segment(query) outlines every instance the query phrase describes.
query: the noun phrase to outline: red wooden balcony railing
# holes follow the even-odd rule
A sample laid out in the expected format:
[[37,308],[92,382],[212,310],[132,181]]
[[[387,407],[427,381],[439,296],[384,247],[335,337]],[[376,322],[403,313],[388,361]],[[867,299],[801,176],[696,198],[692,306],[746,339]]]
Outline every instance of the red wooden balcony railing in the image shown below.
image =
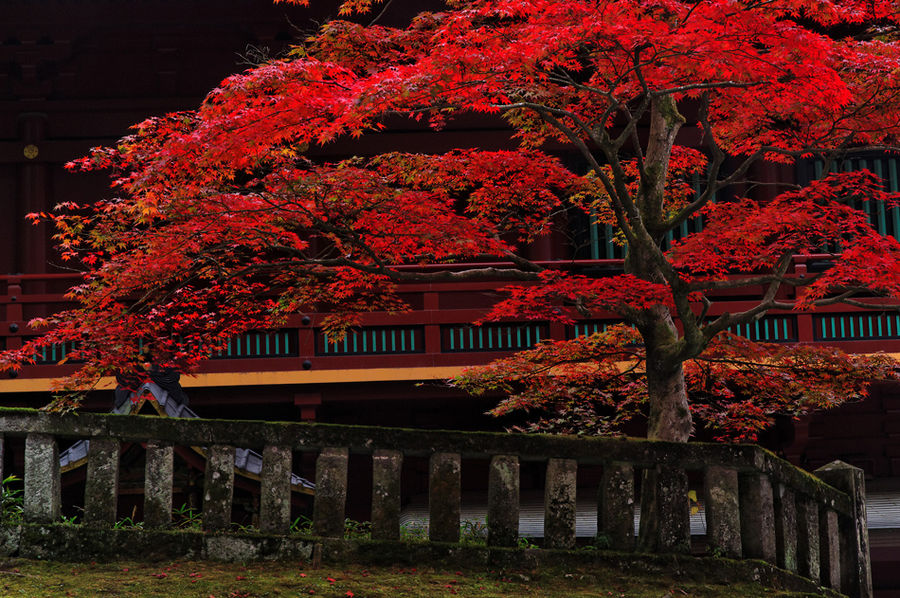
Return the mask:
[[[618,321],[614,314],[606,314],[568,326],[555,322],[505,322],[471,326],[501,296],[497,291],[505,282],[407,284],[400,291],[412,310],[401,314],[372,313],[362,315],[362,325],[340,340],[328,337],[319,326],[324,314],[296,315],[280,331],[252,331],[234,337],[223,350],[214,353],[202,372],[277,371],[307,369],[328,370],[430,366],[460,366],[485,363],[501,355],[533,346],[542,340],[571,338],[599,331]],[[773,342],[826,343],[853,352],[900,352],[900,312],[880,307],[874,297],[871,309],[842,305],[828,306],[812,311],[772,311],[757,322],[734,327],[733,332],[754,340]],[[0,275],[0,349],[14,349],[36,333],[26,325],[31,318],[48,315],[66,306],[65,290],[79,278],[73,274]],[[61,346],[50,348],[38,356],[38,364],[23,369],[21,377],[52,377],[72,370],[73,364],[59,365],[72,348]],[[709,311],[709,317],[743,310],[755,305],[753,288],[718,296]],[[560,263],[552,262],[553,267],[616,271],[622,262],[611,259]],[[796,256],[793,271],[802,272],[829,256]]]

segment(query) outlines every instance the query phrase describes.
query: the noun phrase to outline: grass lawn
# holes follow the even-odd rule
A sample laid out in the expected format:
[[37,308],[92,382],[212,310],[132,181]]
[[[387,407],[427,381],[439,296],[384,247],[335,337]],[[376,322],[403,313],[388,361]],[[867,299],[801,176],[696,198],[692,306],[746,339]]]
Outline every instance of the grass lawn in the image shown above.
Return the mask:
[[444,570],[429,568],[368,568],[352,565],[311,569],[303,563],[277,562],[242,564],[183,561],[160,563],[119,562],[111,563],[55,563],[18,559],[0,561],[0,596],[36,598],[82,597],[86,598],[109,597],[245,598],[317,596],[339,598],[448,596],[452,595],[483,598],[496,596],[555,597],[680,598],[684,597],[713,598],[799,597],[808,595],[770,590],[754,584],[717,585],[670,579],[640,571],[626,572],[596,568],[588,570],[567,570],[547,569],[535,571]]

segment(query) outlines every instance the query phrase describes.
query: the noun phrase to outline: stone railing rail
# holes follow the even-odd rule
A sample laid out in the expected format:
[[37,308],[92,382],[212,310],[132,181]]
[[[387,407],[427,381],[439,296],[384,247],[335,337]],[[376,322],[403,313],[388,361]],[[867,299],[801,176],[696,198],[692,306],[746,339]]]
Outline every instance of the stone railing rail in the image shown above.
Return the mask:
[[[144,502],[145,527],[167,527],[171,522],[174,446],[207,446],[202,522],[206,531],[227,530],[231,524],[235,446],[263,452],[259,521],[263,533],[287,534],[290,524],[290,480],[293,451],[317,453],[313,532],[325,538],[344,535],[349,453],[371,454],[373,476],[371,514],[373,540],[400,539],[400,481],[403,456],[429,457],[429,539],[438,542],[460,541],[461,460],[490,459],[487,504],[488,546],[515,546],[518,538],[520,461],[546,463],[544,548],[571,548],[575,546],[576,474],[579,466],[601,465],[603,473],[598,496],[598,529],[613,549],[684,553],[690,549],[690,503],[687,472],[704,481],[707,550],[718,556],[761,559],[851,596],[870,597],[872,590],[862,471],[837,461],[810,475],[756,446],[658,442],[627,439],[558,437],[232,420],[191,420],[81,413],[58,415],[23,409],[0,409],[0,435],[25,437],[24,510],[26,522],[51,523],[60,518],[60,480],[57,439],[91,439],[85,493],[84,526],[113,527],[116,517],[119,452],[122,441],[147,444]],[[642,484],[655,483],[657,490],[657,525],[641,531],[642,538],[634,538],[635,472],[650,471]]]

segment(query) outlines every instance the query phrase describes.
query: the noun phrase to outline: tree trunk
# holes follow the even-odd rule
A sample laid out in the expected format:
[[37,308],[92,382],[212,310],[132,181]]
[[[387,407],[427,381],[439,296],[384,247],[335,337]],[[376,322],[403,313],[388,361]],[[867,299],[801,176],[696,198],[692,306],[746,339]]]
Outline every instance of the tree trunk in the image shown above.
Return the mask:
[[[658,467],[643,470],[640,495],[641,511],[640,527],[637,545],[639,550],[645,552],[688,552],[690,545],[690,537],[678,538],[673,535],[672,526],[662,518],[683,514],[672,512],[663,515],[664,505],[672,506],[682,499],[687,509],[686,480],[678,480],[684,483],[673,483],[672,476],[684,476],[683,472],[668,471]],[[647,373],[650,407],[648,439],[684,442],[689,440],[692,424],[681,361],[673,367],[664,359],[657,357],[651,361],[651,353],[648,349]],[[685,497],[671,496],[672,492],[680,492],[684,491]]]
[[[663,96],[652,99],[650,115],[650,128],[640,187],[636,200],[641,217],[631,224],[636,234],[629,245],[625,261],[625,272],[647,281],[671,286],[662,269],[661,262],[665,261],[659,245],[666,232],[665,186],[672,149],[679,130],[686,119],[680,114],[673,96]],[[691,423],[682,365],[682,343],[668,306],[658,305],[642,311],[634,318],[646,346],[646,363],[650,410],[648,435],[650,439],[686,442],[690,437]]]
[[647,439],[681,442],[687,442],[691,434],[692,424],[682,364],[671,365],[660,359],[653,364],[648,350],[647,361],[647,380],[650,405]]
[[687,442],[692,432],[692,422],[684,377],[681,352],[682,342],[670,312],[666,306],[657,305],[642,312],[636,324],[645,344],[647,385],[650,408],[647,437],[653,440],[662,440],[678,442]]
[[[653,99],[651,110],[647,147],[637,200],[640,218],[630,224],[635,231],[625,259],[625,271],[647,281],[668,284],[659,264],[663,260],[660,245],[666,231],[665,182],[672,149],[679,130],[685,121],[671,95]],[[645,344],[647,385],[650,407],[647,436],[651,440],[687,442],[693,429],[682,365],[684,340],[680,337],[668,306],[658,305],[637,313],[633,319]],[[690,538],[685,536],[684,513],[679,507],[682,503],[687,507],[687,480],[683,471],[666,471],[657,466],[642,471],[640,528],[637,546],[638,550],[648,552],[685,552],[689,550]],[[663,520],[671,515],[672,521]]]
[[[645,342],[647,379],[650,408],[647,437],[653,440],[688,442],[692,429],[692,422],[681,360],[675,353],[680,339],[668,308],[659,306],[648,310],[645,321],[639,327]],[[690,547],[689,535],[682,537],[676,532],[683,529],[671,521],[663,521],[663,517],[689,517],[673,506],[683,503],[687,509],[686,480],[682,471],[667,471],[657,467],[643,470],[641,484],[641,517],[637,548],[644,552],[688,552]],[[684,497],[674,496],[672,492],[685,493]]]

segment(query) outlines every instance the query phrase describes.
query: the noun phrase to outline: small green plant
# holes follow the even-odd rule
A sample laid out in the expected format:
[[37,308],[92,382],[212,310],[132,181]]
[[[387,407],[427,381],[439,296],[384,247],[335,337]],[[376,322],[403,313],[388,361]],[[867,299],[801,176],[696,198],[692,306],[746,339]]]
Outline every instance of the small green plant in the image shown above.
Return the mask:
[[460,543],[474,545],[482,545],[486,544],[488,532],[487,524],[481,521],[463,520],[460,525]]
[[0,482],[0,509],[2,509],[2,513],[0,513],[0,521],[4,524],[16,524],[21,522],[23,518],[24,508],[24,503],[23,490],[21,484],[22,479],[14,475],[9,475]]
[[400,535],[401,541],[412,542],[420,542],[428,540],[428,525],[421,521],[403,522],[400,527]]
[[114,529],[143,529],[144,525],[144,522],[136,522],[130,517],[126,517],[116,522],[113,526]]
[[533,538],[523,536],[518,538],[517,544],[517,548],[522,549],[536,549],[540,547],[535,543]]
[[72,515],[68,516],[64,515],[60,515],[60,524],[72,526],[77,525],[77,515]]
[[347,539],[361,540],[370,539],[372,526],[371,522],[361,522],[347,518],[344,523],[344,537]]
[[[344,522],[344,538],[349,539],[362,540],[371,538],[371,531],[372,525],[370,521],[362,522],[347,518]],[[290,526],[290,533],[304,535],[314,535],[313,528],[313,522],[309,517],[302,515],[293,520]]]
[[202,513],[183,503],[180,507],[173,509],[173,525],[178,528],[185,529],[200,529],[202,525]]
[[259,533],[260,529],[252,524],[246,525],[236,523],[232,523],[231,526],[232,531],[235,531],[243,533]]
[[606,534],[601,533],[596,535],[593,539],[592,546],[596,549],[603,550],[611,548],[611,538]]
[[313,523],[311,519],[303,515],[301,515],[293,520],[290,526],[289,532],[292,534],[312,535],[312,527]]

